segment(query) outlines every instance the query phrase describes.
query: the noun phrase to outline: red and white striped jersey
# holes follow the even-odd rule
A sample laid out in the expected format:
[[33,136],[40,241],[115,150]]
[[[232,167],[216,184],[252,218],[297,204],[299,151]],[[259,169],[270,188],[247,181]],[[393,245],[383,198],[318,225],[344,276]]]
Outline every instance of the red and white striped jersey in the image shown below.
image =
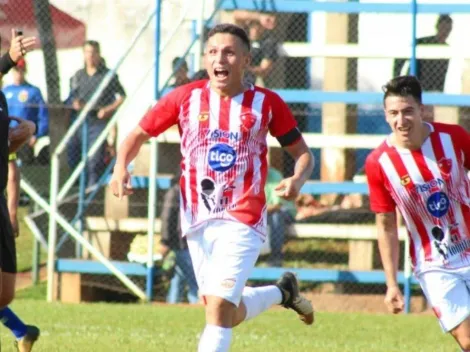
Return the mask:
[[415,272],[420,272],[436,267],[440,267],[452,269],[470,265],[470,185],[466,169],[470,169],[470,136],[461,126],[436,123],[430,124],[431,132],[420,149],[412,151],[391,146],[388,139],[370,154],[366,161],[366,172],[369,186],[371,210],[378,213],[393,212],[397,206],[404,219],[410,238],[410,254]]
[[185,234],[210,219],[221,219],[238,221],[246,224],[254,229],[263,237],[266,232],[266,204],[264,190],[267,173],[267,132],[276,137],[282,136],[296,128],[296,122],[288,107],[277,94],[269,90],[255,86],[232,98],[224,98],[210,89],[208,80],[195,82],[179,87],[161,99],[143,118],[140,123],[141,128],[152,136],[157,136],[173,125],[178,125],[181,138],[182,170],[180,182],[181,196],[181,219],[182,233]]

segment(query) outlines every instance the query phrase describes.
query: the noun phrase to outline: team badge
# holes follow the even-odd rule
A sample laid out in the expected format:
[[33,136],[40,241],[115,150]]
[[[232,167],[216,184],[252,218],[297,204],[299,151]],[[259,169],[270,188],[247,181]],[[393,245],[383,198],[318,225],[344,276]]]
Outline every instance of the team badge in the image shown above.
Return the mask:
[[256,117],[253,114],[249,113],[245,113],[240,116],[241,125],[240,127],[243,132],[249,132],[253,126],[254,126],[256,121]]
[[18,101],[22,103],[23,103],[27,102],[29,95],[28,96],[28,92],[27,90],[23,90],[19,92],[18,97]]
[[452,167],[452,159],[448,158],[443,158],[438,161],[438,166],[442,174],[446,175],[450,175]]

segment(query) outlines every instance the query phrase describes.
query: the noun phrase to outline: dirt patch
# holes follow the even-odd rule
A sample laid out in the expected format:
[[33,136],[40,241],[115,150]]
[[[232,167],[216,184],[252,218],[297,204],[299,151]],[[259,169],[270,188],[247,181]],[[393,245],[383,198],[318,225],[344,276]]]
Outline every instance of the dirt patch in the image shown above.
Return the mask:
[[[16,290],[19,290],[32,286],[32,273],[33,272],[29,271],[27,272],[23,272],[17,273],[16,278]],[[47,279],[47,270],[45,266],[41,266],[40,268],[39,275],[39,281],[43,281]]]
[[[311,300],[316,311],[333,312],[357,312],[380,313],[388,313],[388,312],[384,303],[384,295],[364,294],[365,295],[356,294],[320,293],[305,293],[304,295]],[[432,313],[432,311],[428,308],[424,297],[416,296],[418,297],[412,297],[411,304],[411,313]]]

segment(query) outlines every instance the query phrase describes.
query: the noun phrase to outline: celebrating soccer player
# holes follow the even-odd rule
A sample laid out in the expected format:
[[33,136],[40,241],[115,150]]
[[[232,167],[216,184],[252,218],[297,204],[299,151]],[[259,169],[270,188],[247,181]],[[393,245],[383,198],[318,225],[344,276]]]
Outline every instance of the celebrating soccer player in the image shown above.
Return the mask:
[[250,42],[244,30],[232,24],[219,24],[209,32],[205,50],[205,66],[210,78],[179,87],[160,100],[144,117],[140,123],[127,137],[119,149],[111,185],[114,195],[121,197],[132,193],[127,166],[137,154],[143,142],[160,134],[173,125],[178,125],[181,134],[182,174],[180,182],[181,194],[182,232],[186,236],[197,280],[206,308],[206,326],[199,342],[199,351],[229,351],[232,335],[232,328],[244,321],[253,318],[273,305],[280,304],[295,311],[306,324],[313,324],[313,308],[310,301],[300,295],[296,277],[291,273],[285,273],[275,285],[255,288],[244,287],[257,258],[266,235],[266,204],[264,190],[267,171],[267,137],[268,131],[296,161],[294,175],[282,180],[276,189],[282,197],[289,200],[295,199],[301,187],[310,176],[313,168],[313,156],[296,126],[296,121],[286,104],[272,91],[243,83],[244,72],[250,63]]
[[414,76],[403,76],[392,79],[384,88],[384,112],[392,132],[386,140],[367,157],[366,171],[370,192],[371,209],[376,213],[379,247],[386,276],[387,289],[385,303],[394,314],[403,311],[404,302],[397,281],[399,254],[396,207],[404,218],[410,239],[410,254],[415,274],[444,331],[451,333],[464,351],[470,351],[470,188],[467,172],[470,167],[470,136],[461,126],[438,123],[423,123],[422,88]]

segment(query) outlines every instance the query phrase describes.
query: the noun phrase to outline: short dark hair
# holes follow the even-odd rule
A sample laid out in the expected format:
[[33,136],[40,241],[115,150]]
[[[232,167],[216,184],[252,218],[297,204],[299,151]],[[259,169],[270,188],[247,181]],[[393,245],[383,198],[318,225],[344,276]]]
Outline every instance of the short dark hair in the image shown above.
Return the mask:
[[175,57],[172,61],[172,67],[173,71],[177,71],[179,68],[183,68],[188,71],[188,67],[187,63],[184,58],[180,57]]
[[244,29],[236,25],[232,24],[218,24],[210,30],[207,36],[207,40],[216,34],[221,33],[231,34],[239,38],[245,46],[248,51],[252,50],[251,49],[251,46],[250,41],[246,32]]
[[384,95],[384,102],[387,97],[392,96],[396,96],[405,97],[412,96],[420,105],[422,102],[422,88],[420,83],[418,79],[414,76],[410,75],[396,77],[391,80],[383,87]]
[[92,47],[99,53],[101,53],[100,46],[99,42],[94,40],[87,40],[84,44],[83,46],[87,46],[88,45]]

